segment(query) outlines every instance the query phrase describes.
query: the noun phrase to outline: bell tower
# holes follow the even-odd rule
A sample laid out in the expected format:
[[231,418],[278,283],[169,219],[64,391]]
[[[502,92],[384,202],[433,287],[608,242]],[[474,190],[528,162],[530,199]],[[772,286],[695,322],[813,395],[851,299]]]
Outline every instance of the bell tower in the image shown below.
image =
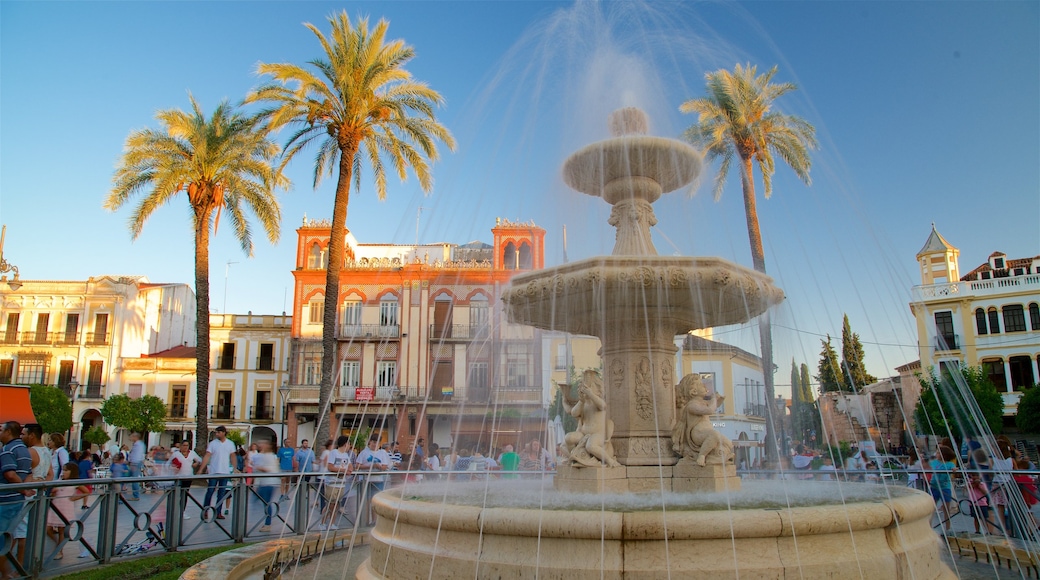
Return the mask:
[[955,282],[960,279],[959,270],[959,250],[951,245],[937,231],[933,222],[931,232],[923,247],[917,254],[921,275],[922,285],[928,285],[947,282]]

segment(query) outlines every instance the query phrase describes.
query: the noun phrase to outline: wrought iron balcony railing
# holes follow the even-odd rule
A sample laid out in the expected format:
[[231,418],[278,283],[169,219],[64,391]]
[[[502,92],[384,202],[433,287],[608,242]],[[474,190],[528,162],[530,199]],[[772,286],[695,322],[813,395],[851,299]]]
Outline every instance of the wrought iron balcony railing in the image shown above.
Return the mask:
[[210,409],[210,419],[223,419],[227,420],[235,418],[235,406],[231,405],[213,405]]
[[359,325],[341,325],[339,328],[339,334],[338,338],[343,339],[378,340],[391,338],[395,339],[400,337],[400,325],[357,324]]
[[185,404],[170,404],[167,406],[168,418],[178,419],[187,418],[187,409]]
[[251,406],[249,412],[249,419],[255,421],[274,421],[274,406],[267,405],[269,406]]

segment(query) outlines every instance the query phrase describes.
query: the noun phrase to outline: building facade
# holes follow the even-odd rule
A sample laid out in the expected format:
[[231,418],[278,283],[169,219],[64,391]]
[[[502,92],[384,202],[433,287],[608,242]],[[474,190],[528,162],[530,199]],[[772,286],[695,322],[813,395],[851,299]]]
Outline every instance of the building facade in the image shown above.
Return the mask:
[[[292,318],[287,315],[258,315],[248,314],[210,314],[210,383],[207,412],[211,430],[220,425],[241,433],[247,442],[257,439],[281,440],[284,430],[284,408],[280,400],[280,390],[288,384],[288,357]],[[159,397],[167,403],[166,430],[157,443],[167,446],[186,439],[194,445],[197,413],[196,351],[194,347],[181,346],[170,349],[122,359],[119,381],[131,397],[147,394]]]
[[78,448],[83,430],[103,423],[99,410],[105,398],[125,391],[120,378],[122,360],[185,345],[193,345],[195,340],[195,296],[190,286],[183,284],[155,284],[140,276],[97,276],[84,281],[47,281],[21,280],[17,286],[0,282],[0,318],[4,325],[0,341],[0,383],[55,385],[63,389],[73,401],[73,425],[69,448]]
[[1022,392],[1040,381],[1040,256],[1012,259],[996,251],[982,264],[961,277],[959,266],[959,250],[947,242],[933,226],[927,241],[917,256],[921,275],[921,284],[913,287],[910,307],[916,319],[922,368],[926,374],[932,370],[938,373],[946,365],[982,366],[1003,396],[1006,416],[1014,416]]
[[499,295],[515,273],[544,267],[544,230],[533,224],[498,220],[492,231],[493,243],[403,245],[361,244],[347,233],[345,259],[342,269],[336,332],[338,348],[331,410],[318,409],[321,370],[325,271],[331,223],[305,219],[297,234],[288,406],[288,433],[297,440],[314,437],[316,421],[323,411],[332,424],[331,434],[351,434],[369,429],[387,439],[399,440],[405,449],[420,436],[443,447],[485,449],[519,441],[544,430],[547,387],[543,382],[540,340],[535,329],[505,322]]

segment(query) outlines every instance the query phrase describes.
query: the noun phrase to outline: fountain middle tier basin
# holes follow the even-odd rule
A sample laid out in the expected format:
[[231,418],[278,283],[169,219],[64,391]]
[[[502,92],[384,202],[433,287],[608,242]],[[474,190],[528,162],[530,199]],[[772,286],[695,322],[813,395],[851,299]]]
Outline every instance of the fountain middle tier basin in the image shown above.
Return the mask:
[[738,493],[692,494],[578,494],[559,492],[537,481],[493,481],[410,486],[380,493],[373,501],[378,523],[371,533],[371,555],[357,572],[357,578],[486,578],[597,579],[692,578],[861,578],[926,580],[954,577],[941,562],[938,539],[928,523],[935,509],[930,496],[907,488],[830,482],[748,481]]
[[510,321],[540,328],[602,337],[607,328],[620,321],[636,319],[654,327],[664,326],[672,334],[682,334],[694,329],[743,323],[782,301],[785,294],[774,285],[771,277],[720,258],[708,257],[623,256],[601,256],[515,276],[502,298]]

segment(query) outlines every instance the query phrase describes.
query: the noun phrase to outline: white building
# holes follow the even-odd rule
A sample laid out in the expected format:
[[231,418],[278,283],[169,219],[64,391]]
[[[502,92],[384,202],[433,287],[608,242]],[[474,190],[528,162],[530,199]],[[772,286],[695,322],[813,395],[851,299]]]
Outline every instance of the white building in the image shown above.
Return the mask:
[[195,342],[195,296],[190,286],[183,284],[155,284],[140,276],[97,276],[84,281],[51,281],[21,280],[16,283],[0,282],[0,319],[4,325],[0,341],[0,383],[56,385],[64,389],[73,401],[73,425],[69,449],[77,449],[83,430],[102,423],[100,407],[105,398],[126,391],[120,380],[120,361]]
[[1004,253],[994,252],[986,261],[963,276],[959,274],[959,250],[947,242],[933,226],[931,233],[917,257],[920,266],[921,284],[913,287],[910,307],[916,318],[922,369],[926,375],[931,368],[938,372],[946,365],[982,366],[1003,395],[1006,416],[1015,415],[1021,392],[1040,382],[1040,256],[1010,259]]

